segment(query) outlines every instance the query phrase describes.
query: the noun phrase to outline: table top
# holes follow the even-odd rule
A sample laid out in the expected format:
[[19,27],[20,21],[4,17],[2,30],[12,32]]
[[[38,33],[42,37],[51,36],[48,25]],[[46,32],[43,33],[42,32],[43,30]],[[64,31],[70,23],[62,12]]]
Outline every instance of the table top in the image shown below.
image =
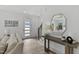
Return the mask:
[[67,40],[62,40],[61,37],[56,36],[54,35],[46,34],[45,36],[41,36],[48,40],[53,41],[60,44],[74,48],[77,48],[79,46],[79,42],[76,42],[71,44],[66,41]]

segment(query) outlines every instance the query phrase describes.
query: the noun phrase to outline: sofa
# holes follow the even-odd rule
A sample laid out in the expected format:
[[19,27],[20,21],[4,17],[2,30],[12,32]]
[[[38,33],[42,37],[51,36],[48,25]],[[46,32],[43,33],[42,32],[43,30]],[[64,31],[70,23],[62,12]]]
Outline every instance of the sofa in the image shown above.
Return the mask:
[[24,45],[21,37],[16,33],[12,34],[4,34],[0,39],[0,54],[22,54],[23,52],[23,45]]

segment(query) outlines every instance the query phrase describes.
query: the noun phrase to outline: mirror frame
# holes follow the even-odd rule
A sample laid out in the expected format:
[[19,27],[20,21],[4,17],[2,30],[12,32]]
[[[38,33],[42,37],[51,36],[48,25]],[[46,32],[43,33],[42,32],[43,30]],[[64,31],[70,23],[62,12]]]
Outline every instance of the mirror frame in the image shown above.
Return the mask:
[[61,31],[61,35],[63,35],[67,29],[67,18],[63,15],[65,14],[60,13],[59,14],[55,14],[52,18],[50,24],[50,26],[53,32],[56,32],[54,31],[59,32],[60,32],[59,30],[54,30],[57,28],[53,26],[57,25],[54,23],[54,18],[53,20],[54,17],[60,15],[58,16],[63,16],[65,21],[64,23],[65,23],[64,27],[66,28],[61,30]]

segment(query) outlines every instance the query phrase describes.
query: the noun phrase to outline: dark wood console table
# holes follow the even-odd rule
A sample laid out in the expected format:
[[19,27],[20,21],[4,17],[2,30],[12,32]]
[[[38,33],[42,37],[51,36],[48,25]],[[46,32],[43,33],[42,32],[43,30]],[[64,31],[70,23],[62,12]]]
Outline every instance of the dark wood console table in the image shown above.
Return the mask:
[[[61,38],[55,37],[51,35],[47,34],[44,36],[43,35],[44,39],[44,48],[45,52],[49,52],[47,53],[51,52],[55,53],[55,52],[50,50],[50,41],[52,41],[65,46],[65,54],[73,54],[73,48],[77,48],[79,46],[79,42],[78,42],[71,44],[70,44],[65,41],[61,40]],[[47,47],[46,44],[46,43],[48,43]]]

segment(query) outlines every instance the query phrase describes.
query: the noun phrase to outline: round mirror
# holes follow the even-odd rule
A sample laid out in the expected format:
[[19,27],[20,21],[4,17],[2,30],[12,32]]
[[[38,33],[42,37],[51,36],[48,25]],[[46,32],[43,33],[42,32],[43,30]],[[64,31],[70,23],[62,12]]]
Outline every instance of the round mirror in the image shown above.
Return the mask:
[[56,14],[58,15],[54,15],[51,21],[51,27],[54,32],[60,32],[62,34],[65,32],[66,28],[66,19],[64,15],[62,14]]

